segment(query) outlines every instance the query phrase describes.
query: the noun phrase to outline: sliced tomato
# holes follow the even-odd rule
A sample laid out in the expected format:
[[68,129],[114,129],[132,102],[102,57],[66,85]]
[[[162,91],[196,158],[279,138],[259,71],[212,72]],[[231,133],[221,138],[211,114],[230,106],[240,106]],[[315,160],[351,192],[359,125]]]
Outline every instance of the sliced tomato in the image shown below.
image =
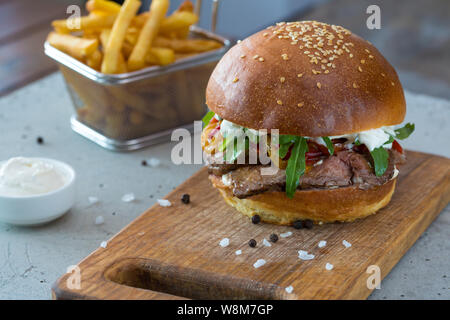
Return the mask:
[[210,121],[209,123],[212,124],[210,123],[215,123],[220,121],[214,116],[213,116]]
[[403,154],[403,149],[399,143],[395,140],[394,140],[392,144],[392,148],[398,152],[402,154]]

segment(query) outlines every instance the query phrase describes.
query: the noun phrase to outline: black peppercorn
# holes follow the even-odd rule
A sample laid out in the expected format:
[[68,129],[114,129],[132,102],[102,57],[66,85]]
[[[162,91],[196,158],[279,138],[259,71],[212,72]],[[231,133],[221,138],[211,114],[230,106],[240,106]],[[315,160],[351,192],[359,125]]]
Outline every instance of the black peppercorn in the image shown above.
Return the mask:
[[303,227],[308,228],[306,229],[311,229],[313,226],[313,221],[308,219],[308,220],[303,221]]
[[252,218],[252,223],[254,224],[258,224],[261,220],[260,216],[258,215],[253,215]]
[[256,247],[257,243],[255,239],[250,239],[248,243],[250,247]]
[[141,165],[143,166],[147,166],[147,161],[146,160],[142,160]]
[[278,236],[275,234],[271,234],[270,237],[270,241],[274,243],[278,241]]
[[293,226],[295,229],[302,229],[303,227],[303,221],[299,220],[295,220],[297,221],[294,221]]
[[181,200],[184,204],[189,204],[190,202],[190,195],[188,194],[183,194]]
[[44,140],[43,138],[39,136],[39,138],[38,136],[36,140],[38,144],[43,144]]

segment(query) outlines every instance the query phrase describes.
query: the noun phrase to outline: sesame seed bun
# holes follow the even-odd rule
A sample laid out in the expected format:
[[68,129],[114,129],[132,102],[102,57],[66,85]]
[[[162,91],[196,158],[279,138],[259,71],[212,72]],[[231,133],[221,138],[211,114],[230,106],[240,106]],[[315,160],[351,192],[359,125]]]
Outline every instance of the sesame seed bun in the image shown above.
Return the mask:
[[319,189],[297,190],[292,199],[287,198],[284,192],[274,191],[266,192],[242,199],[235,197],[230,187],[224,185],[220,177],[210,175],[209,177],[214,187],[218,189],[226,202],[238,211],[247,216],[259,215],[262,221],[275,224],[284,225],[291,225],[297,220],[304,220],[308,219],[312,220],[316,223],[345,222],[350,222],[367,216],[375,213],[389,203],[394,192],[397,178],[392,179],[386,183],[380,186],[375,186],[366,190],[360,189],[356,186],[343,187],[332,189]]
[[313,21],[281,23],[263,30],[242,41],[229,50],[217,65],[210,78],[206,93],[206,102],[209,108],[221,117],[242,126],[254,129],[279,129],[281,134],[289,134],[313,137],[347,134],[402,123],[406,110],[404,93],[395,70],[374,46],[344,28]]

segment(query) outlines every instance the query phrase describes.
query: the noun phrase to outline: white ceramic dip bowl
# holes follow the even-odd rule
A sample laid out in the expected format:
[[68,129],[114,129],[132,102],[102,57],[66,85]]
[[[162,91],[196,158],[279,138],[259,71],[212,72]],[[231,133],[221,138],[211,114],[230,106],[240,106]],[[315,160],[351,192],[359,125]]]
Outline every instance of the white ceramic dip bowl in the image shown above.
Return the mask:
[[[58,218],[65,214],[73,206],[75,199],[75,183],[76,175],[74,169],[70,166],[60,161],[46,158],[25,158],[35,161],[39,161],[51,165],[53,170],[64,180],[63,184],[59,187],[48,192],[35,194],[14,194],[0,193],[0,222],[16,225],[29,226],[43,224]],[[0,168],[7,162],[5,161],[0,161]]]

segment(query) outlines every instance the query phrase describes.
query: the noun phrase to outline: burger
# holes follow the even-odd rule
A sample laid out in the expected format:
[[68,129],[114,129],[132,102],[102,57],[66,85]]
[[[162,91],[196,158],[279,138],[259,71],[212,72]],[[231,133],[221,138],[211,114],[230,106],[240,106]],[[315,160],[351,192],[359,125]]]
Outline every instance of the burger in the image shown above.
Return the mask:
[[[203,119],[205,125],[201,137],[203,153],[208,163],[209,179],[227,203],[246,216],[258,215],[262,221],[282,225],[290,225],[297,221],[310,220],[316,223],[350,221],[370,215],[389,204],[395,189],[399,165],[405,162],[405,153],[398,141],[406,138],[414,131],[414,125],[409,123],[401,127],[406,111],[404,93],[395,70],[373,45],[342,27],[315,21],[277,23],[237,43],[221,59],[210,77],[206,92],[206,102],[210,110]],[[255,149],[259,155],[266,155],[269,162],[251,158],[248,153]],[[276,168],[269,175],[263,169]]]

